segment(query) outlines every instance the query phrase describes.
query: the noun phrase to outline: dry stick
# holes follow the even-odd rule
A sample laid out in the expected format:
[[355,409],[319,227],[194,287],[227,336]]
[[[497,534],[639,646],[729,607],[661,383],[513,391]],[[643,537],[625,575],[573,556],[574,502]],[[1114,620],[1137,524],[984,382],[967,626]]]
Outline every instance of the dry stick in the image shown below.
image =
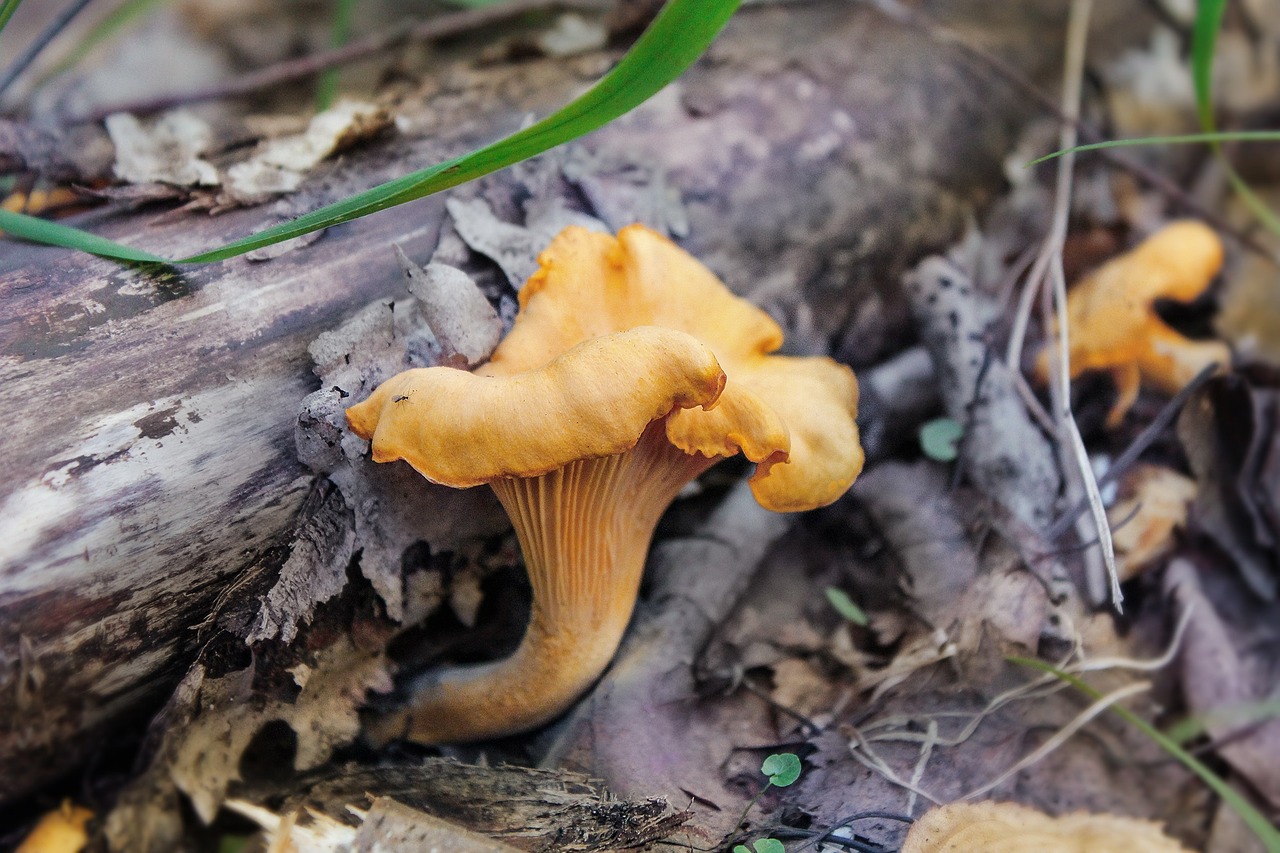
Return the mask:
[[[1031,295],[1042,285],[1035,275],[1043,257],[1044,267],[1050,278],[1058,316],[1058,342],[1056,381],[1052,387],[1060,430],[1074,458],[1092,512],[1094,525],[1101,547],[1103,560],[1110,583],[1112,601],[1118,612],[1122,610],[1123,595],[1120,588],[1110,530],[1103,502],[1084,443],[1070,406],[1069,331],[1066,304],[1066,288],[1062,259],[1069,212],[1075,155],[1069,152],[1059,159],[1052,228],[1022,297],[1015,328],[1019,323],[1024,331],[1030,311]],[[1063,114],[1074,118],[1079,114],[1086,42],[1092,0],[1073,0],[1069,17],[1062,103]],[[1060,147],[1065,150],[1074,147],[1077,140],[1076,124],[1068,122],[1063,125],[1060,137]],[[1011,341],[1012,365],[1020,360],[1021,338],[1019,334],[1015,350]]]
[[455,12],[416,23],[406,23],[349,43],[345,46],[278,63],[207,87],[182,93],[174,93],[102,107],[87,115],[75,117],[72,121],[98,121],[116,111],[142,115],[191,104],[242,96],[285,83],[307,78],[336,67],[372,57],[387,50],[412,42],[441,40],[512,19],[531,12],[560,8],[587,11],[602,11],[608,6],[600,0],[508,0],[503,3]]
[[1124,699],[1141,692],[1148,690],[1151,686],[1149,682],[1137,682],[1116,690],[1097,700],[1040,746],[990,782],[960,797],[961,800],[972,799],[989,792],[1019,772],[1041,760],[1059,747],[1085,725],[1111,706]]
[[[1178,415],[1191,395],[1215,375],[1221,365],[1214,363],[1207,366],[1180,391],[1166,403],[1157,415],[1138,435],[1098,480],[1099,488],[1104,487],[1115,480],[1128,469],[1149,446],[1164,432]],[[1046,533],[1046,540],[1053,541],[1065,534],[1076,520],[1088,507],[1088,500],[1082,500],[1058,518]]]

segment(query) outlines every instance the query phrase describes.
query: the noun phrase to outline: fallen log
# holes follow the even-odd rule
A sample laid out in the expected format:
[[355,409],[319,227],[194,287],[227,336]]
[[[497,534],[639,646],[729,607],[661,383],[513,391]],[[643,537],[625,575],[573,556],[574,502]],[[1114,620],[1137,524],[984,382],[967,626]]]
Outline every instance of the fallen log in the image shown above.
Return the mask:
[[[444,200],[432,197],[333,229],[320,241],[266,262],[237,260],[158,274],[59,249],[0,242],[0,396],[7,421],[0,477],[0,801],[25,794],[83,762],[109,734],[151,712],[180,679],[220,598],[278,570],[288,555],[293,523],[314,479],[293,448],[299,402],[316,387],[307,345],[369,302],[402,296],[404,285],[392,242],[420,261],[430,255],[445,219]],[[970,55],[864,5],[817,1],[744,9],[697,67],[641,110],[584,140],[583,150],[598,161],[648,168],[683,196],[671,226],[728,284],[777,315],[795,352],[833,351],[856,366],[868,365],[906,345],[909,312],[895,282],[912,260],[947,243],[1001,181],[1001,164],[1035,105]],[[526,115],[564,103],[608,66],[614,53],[449,69],[395,107],[408,130],[359,151],[288,199],[295,211],[315,206],[513,131]],[[940,0],[931,4],[1033,80],[1053,75],[1064,12],[1057,1],[1007,5]],[[266,208],[242,210],[216,218],[106,208],[76,221],[110,238],[176,257],[208,248],[276,221]],[[427,540],[444,549],[475,534],[486,514],[442,509]],[[577,188],[608,219],[627,187],[595,174]],[[518,168],[486,182],[487,198],[505,197],[510,215],[528,193]],[[1113,41],[1140,25],[1100,12],[1099,30]]]

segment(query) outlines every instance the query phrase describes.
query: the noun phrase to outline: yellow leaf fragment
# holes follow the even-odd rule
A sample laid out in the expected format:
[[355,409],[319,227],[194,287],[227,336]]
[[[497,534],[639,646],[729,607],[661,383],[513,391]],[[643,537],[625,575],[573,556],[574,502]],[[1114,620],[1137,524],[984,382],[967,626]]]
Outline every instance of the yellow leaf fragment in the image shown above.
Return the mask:
[[1121,816],[1078,812],[1056,818],[1020,804],[985,801],[972,803],[959,802],[933,808],[913,824],[900,853],[1191,853],[1166,835],[1156,823]]

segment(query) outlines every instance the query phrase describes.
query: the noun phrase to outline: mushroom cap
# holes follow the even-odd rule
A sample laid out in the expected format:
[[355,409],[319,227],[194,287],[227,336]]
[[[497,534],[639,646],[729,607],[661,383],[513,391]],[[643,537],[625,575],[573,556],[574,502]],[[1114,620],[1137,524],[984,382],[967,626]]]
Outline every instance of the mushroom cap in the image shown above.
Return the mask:
[[647,425],[677,409],[715,404],[726,378],[710,349],[688,334],[669,329],[643,326],[583,341],[555,359],[532,370],[509,376],[485,376],[449,368],[423,368],[406,371],[381,384],[366,400],[346,410],[348,421],[354,433],[371,442],[375,462],[403,459],[430,481],[454,487],[471,487],[503,477],[535,477],[579,459],[618,455],[634,446]]
[[799,511],[829,504],[846,491],[862,468],[863,458],[856,425],[858,390],[852,370],[826,357],[806,358],[770,355],[782,345],[782,330],[765,312],[729,291],[708,269],[669,240],[642,225],[623,228],[616,238],[572,226],[561,233],[539,257],[540,268],[519,293],[520,311],[512,330],[478,373],[489,376],[513,376],[539,368],[579,343],[644,324],[685,332],[709,346],[728,378],[715,409],[677,409],[667,420],[667,440],[687,453],[715,457],[742,453],[758,466],[750,482],[760,504],[774,511]]
[[[1176,393],[1207,365],[1216,362],[1224,365],[1230,363],[1230,347],[1217,340],[1191,341],[1169,327],[1158,314],[1153,303],[1160,298],[1189,301],[1203,294],[1223,265],[1224,252],[1221,240],[1213,230],[1199,221],[1180,220],[1169,223],[1133,249],[1109,261],[1078,283],[1068,294],[1067,305],[1071,376],[1090,370],[1112,370],[1122,391],[1108,423],[1118,423],[1137,394],[1139,381],[1167,393]],[[1036,372],[1040,381],[1047,381],[1054,347],[1051,341],[1037,357]]]

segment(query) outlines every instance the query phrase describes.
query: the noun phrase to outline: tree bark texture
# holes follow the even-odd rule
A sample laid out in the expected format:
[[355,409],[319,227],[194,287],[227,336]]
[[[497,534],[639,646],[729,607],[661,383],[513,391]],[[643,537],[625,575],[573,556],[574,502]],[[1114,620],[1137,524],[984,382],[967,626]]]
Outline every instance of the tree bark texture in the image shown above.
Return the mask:
[[[246,572],[273,572],[287,554],[292,526],[313,477],[296,457],[293,434],[299,403],[315,386],[307,345],[363,305],[404,294],[393,242],[420,262],[430,255],[445,217],[443,198],[429,198],[339,227],[315,243],[266,262],[232,261],[157,274],[64,250],[0,241],[0,397],[6,417],[0,472],[0,800],[27,793],[84,760],[102,737],[155,707],[180,678],[199,640],[199,627]],[[795,351],[831,351],[860,367],[905,346],[908,309],[894,282],[911,262],[958,234],[965,215],[1001,186],[1001,162],[1036,105],[960,51],[859,3],[815,2],[745,8],[697,66],[647,105],[582,142],[593,155],[650,164],[681,194],[688,223],[684,244],[738,290],[782,321]],[[515,130],[529,111],[541,114],[571,98],[606,69],[616,54],[446,69],[399,105],[402,132],[347,156],[289,200],[305,210]],[[1054,79],[1065,8],[1058,2],[996,4],[942,1],[925,4],[1034,79]],[[255,208],[217,217],[112,211],[83,216],[78,223],[108,237],[176,257],[194,253],[277,221],[269,208]],[[516,170],[488,179],[487,197],[518,197]],[[438,533],[445,543],[471,535],[462,525]],[[603,183],[591,202],[607,209],[612,189]]]

